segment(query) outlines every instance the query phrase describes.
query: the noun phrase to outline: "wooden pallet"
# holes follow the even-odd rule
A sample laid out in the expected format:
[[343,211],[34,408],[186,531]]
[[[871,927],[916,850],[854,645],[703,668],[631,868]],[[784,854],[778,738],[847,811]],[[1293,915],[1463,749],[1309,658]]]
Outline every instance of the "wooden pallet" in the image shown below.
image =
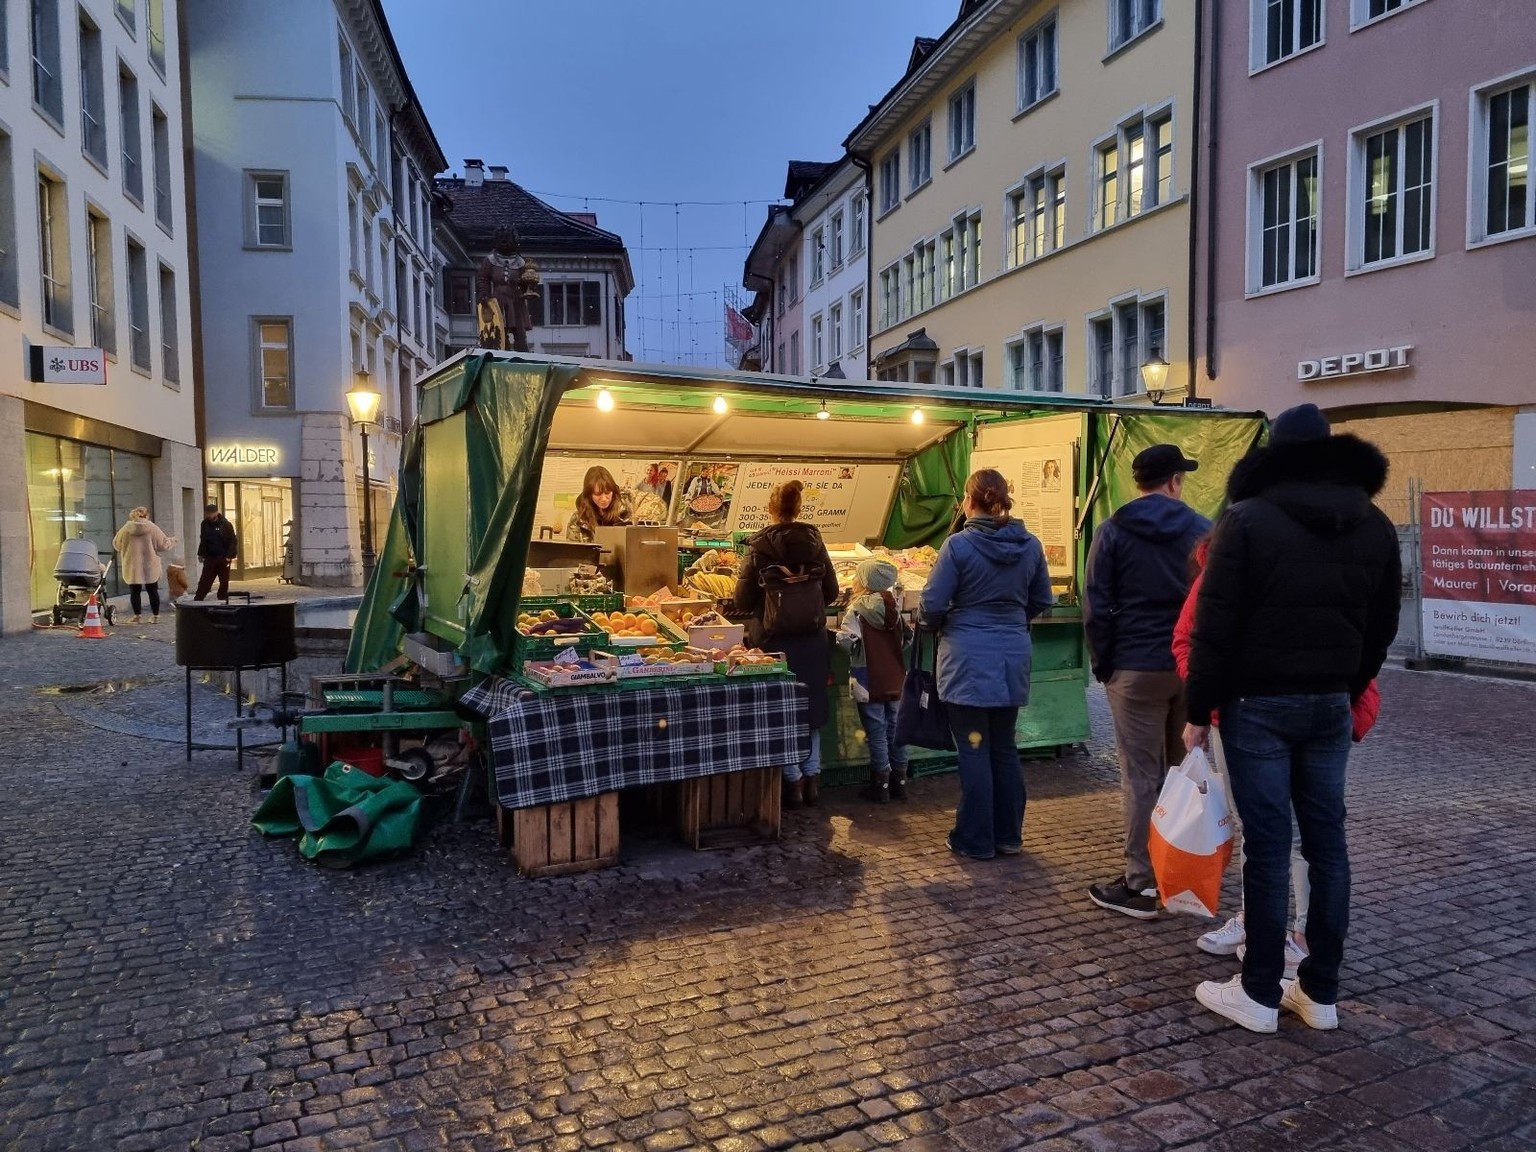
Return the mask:
[[617,864],[619,852],[619,822],[618,793],[613,792],[577,801],[516,810],[496,806],[498,835],[501,845],[509,849],[518,872],[530,877],[552,877],[603,868]]
[[738,846],[778,838],[780,831],[781,797],[781,771],[775,767],[730,772],[684,781],[678,785],[678,830],[683,840],[696,850]]

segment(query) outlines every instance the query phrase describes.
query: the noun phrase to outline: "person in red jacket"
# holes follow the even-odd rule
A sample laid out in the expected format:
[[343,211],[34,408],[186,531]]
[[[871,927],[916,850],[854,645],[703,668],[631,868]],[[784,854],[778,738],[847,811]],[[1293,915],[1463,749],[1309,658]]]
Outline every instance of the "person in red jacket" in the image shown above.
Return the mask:
[[[1285,979],[1294,979],[1300,962],[1307,955],[1305,934],[1310,890],[1307,864],[1301,853],[1299,832],[1295,829],[1293,816],[1291,879],[1296,911],[1285,949]],[[1208,534],[1197,543],[1191,557],[1193,580],[1173,632],[1172,649],[1179,675],[1187,679],[1196,605],[1203,578],[1203,570],[1211,541]],[[1197,941],[1199,949],[1214,955],[1243,955],[1247,938],[1242,908],[1224,924],[1201,935]],[[1352,736],[1355,743],[1362,741],[1375,724],[1380,708],[1380,695],[1377,682],[1373,680],[1362,695],[1352,703]],[[1213,714],[1210,746],[1216,771],[1225,792],[1228,808],[1235,818],[1237,812],[1219,733],[1219,717]]]

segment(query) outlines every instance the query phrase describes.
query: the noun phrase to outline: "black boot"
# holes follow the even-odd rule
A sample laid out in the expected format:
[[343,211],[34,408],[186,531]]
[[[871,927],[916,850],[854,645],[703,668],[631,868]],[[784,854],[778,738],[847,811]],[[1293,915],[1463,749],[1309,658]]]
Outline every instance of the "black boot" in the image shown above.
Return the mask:
[[804,800],[807,806],[816,806],[819,801],[819,775],[810,775],[802,778]]
[[889,794],[892,800],[904,801],[908,800],[907,785],[907,778],[905,766],[893,766],[889,779]]
[[804,778],[793,781],[783,781],[783,807],[791,809],[795,809],[801,807],[804,801]]
[[892,794],[888,784],[888,778],[872,773],[869,780],[860,793],[861,798],[879,804],[889,803]]

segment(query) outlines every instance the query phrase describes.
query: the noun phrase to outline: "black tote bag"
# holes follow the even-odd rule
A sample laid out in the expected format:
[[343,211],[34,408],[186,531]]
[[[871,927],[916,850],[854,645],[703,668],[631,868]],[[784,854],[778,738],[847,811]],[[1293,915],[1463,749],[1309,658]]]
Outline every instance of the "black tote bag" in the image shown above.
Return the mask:
[[936,666],[937,634],[925,629],[919,629],[912,642],[896,720],[897,743],[942,751],[952,751],[956,749],[944,704],[940,700],[934,667],[925,667],[923,656],[925,648],[930,652]]

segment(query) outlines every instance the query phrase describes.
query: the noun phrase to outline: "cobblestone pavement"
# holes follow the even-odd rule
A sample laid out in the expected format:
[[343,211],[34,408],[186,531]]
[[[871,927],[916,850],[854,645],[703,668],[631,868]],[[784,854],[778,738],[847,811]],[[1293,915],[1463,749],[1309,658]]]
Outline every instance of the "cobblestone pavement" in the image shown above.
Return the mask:
[[1196,1008],[1193,985],[1234,968],[1193,948],[1200,924],[1184,916],[1140,924],[1093,908],[1082,891],[1117,868],[1118,791],[1100,699],[1089,753],[1030,766],[1025,856],[963,863],[942,847],[956,792],[952,777],[918,781],[912,803],[875,810],[838,791],[819,810],[789,814],[782,843],[698,855],[660,841],[627,841],[623,867],[574,878],[525,882],[496,850],[488,823],[436,827],[412,858],[352,872],[321,871],[248,829],[254,794],[227,752],[201,752],[187,765],[180,747],[94,726],[87,697],[64,703],[43,685],[141,677],[147,711],[177,682],[164,624],[93,644],[46,632],[0,641],[0,725],[8,739],[0,780],[0,1149],[572,1149],[776,1148],[1045,1149],[1511,1149],[1536,1147],[1536,982],[1531,875],[1536,871],[1536,687],[1431,674],[1385,673],[1382,723],[1351,764],[1354,908],[1339,1032],[1313,1033],[1285,1016],[1278,1036],[1249,1035]]

